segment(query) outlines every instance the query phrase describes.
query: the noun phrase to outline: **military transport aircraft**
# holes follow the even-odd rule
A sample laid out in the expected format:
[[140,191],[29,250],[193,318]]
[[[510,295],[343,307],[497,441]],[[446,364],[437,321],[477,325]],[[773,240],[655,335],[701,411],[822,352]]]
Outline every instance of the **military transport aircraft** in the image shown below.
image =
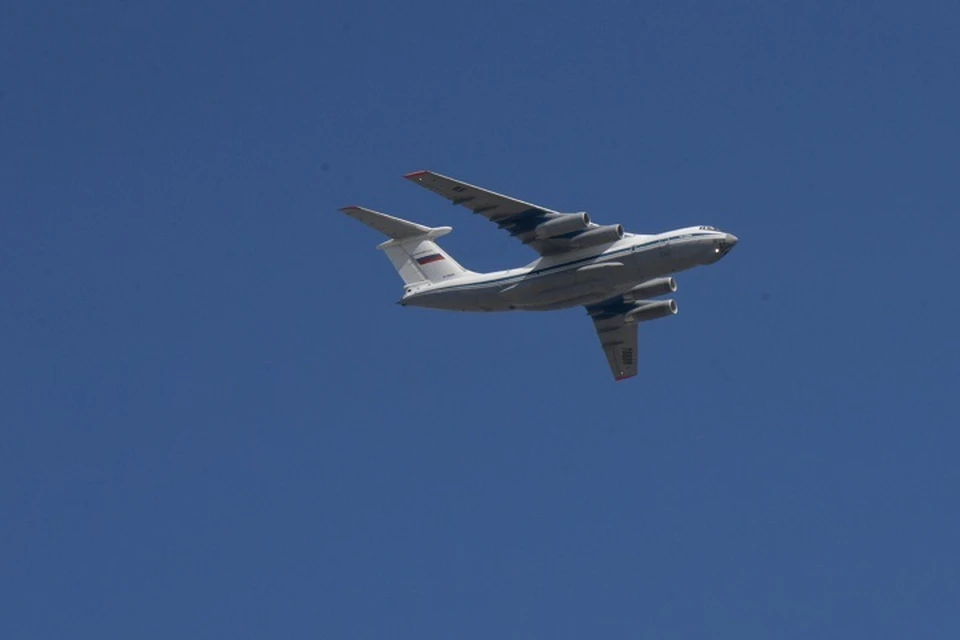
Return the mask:
[[405,283],[400,305],[462,311],[553,310],[583,305],[593,322],[615,379],[620,380],[637,375],[637,323],[677,314],[675,300],[651,300],[678,290],[671,273],[717,262],[737,244],[737,237],[710,226],[694,226],[652,235],[626,233],[621,225],[597,225],[586,212],[562,213],[500,194],[429,171],[415,171],[405,178],[481,215],[535,250],[541,257],[524,267],[482,274],[464,268],[434,242],[452,230],[450,226],[428,227],[354,205],[340,210],[390,238],[377,247],[384,250]]

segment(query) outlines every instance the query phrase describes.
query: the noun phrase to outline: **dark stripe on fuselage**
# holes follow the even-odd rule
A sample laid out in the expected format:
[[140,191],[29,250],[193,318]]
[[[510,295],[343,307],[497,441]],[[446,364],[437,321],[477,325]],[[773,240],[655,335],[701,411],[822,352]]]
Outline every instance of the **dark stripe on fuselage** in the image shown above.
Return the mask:
[[690,237],[712,236],[712,233],[690,233],[663,239],[659,239],[610,252],[594,255],[528,272],[520,274],[471,283],[461,284],[453,284],[448,286],[428,289],[422,293],[426,294],[439,292],[464,291],[474,288],[484,287],[497,283],[505,283],[511,280],[523,280],[544,275],[562,268],[573,266],[601,258],[609,258],[658,245],[675,240]]

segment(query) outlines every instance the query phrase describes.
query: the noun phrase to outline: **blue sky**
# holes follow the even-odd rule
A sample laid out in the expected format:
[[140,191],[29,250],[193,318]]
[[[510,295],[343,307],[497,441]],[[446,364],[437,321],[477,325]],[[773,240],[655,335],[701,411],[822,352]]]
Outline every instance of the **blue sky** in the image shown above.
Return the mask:
[[[12,0],[0,9],[0,482],[0,636],[7,638],[721,637],[738,638],[958,637],[960,584],[956,394],[960,384],[960,309],[955,286],[960,134],[960,9],[950,2],[653,2],[275,3],[49,3]],[[381,237],[335,211],[354,202],[455,231],[443,245],[466,266],[481,271],[525,264],[534,254],[487,223],[400,179],[403,173],[425,168],[641,233],[709,223],[738,234],[741,243],[723,262],[680,275],[679,316],[641,327],[640,376],[615,385],[583,311],[472,316],[399,308],[400,281],[375,247]]]

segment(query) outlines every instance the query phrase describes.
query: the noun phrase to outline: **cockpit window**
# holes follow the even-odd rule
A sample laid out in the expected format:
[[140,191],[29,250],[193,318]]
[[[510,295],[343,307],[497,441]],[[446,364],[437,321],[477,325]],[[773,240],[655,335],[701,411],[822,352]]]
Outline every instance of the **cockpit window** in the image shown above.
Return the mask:
[[702,230],[714,231],[718,231],[719,230],[715,227],[711,226],[700,226],[699,229]]

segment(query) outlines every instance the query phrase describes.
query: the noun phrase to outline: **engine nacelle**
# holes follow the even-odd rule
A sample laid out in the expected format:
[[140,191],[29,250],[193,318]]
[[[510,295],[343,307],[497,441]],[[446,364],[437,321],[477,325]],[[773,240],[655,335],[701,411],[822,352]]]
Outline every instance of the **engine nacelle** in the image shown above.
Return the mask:
[[672,293],[677,291],[677,282],[671,277],[652,279],[637,286],[623,294],[623,298],[625,302],[635,302]]
[[590,223],[590,218],[587,212],[580,212],[582,213],[563,214],[539,225],[535,229],[535,234],[538,239],[543,239],[574,232],[582,230],[588,227]]
[[615,225],[601,226],[583,232],[572,239],[572,243],[578,247],[586,247],[615,242],[623,237],[624,233],[622,225]]
[[674,300],[670,300],[642,303],[638,304],[634,309],[626,313],[624,320],[628,323],[642,322],[665,317],[677,314],[678,310],[678,306]]

